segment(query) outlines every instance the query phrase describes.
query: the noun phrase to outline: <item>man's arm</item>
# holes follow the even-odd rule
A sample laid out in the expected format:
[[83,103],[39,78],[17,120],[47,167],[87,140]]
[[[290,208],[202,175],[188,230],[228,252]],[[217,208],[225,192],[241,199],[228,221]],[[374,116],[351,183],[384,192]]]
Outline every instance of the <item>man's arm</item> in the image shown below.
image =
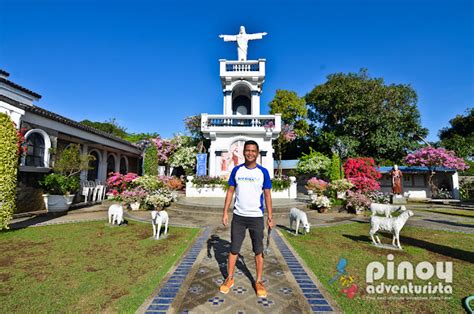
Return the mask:
[[266,207],[268,218],[267,217],[268,226],[271,230],[272,229],[274,225],[273,218],[272,199],[271,198],[271,189],[264,189],[264,195]]
[[235,188],[234,186],[229,186],[229,188],[226,194],[225,202],[223,212],[222,222],[224,226],[227,226],[228,224],[228,210],[232,201],[233,196]]
[[265,32],[261,33],[257,33],[249,34],[245,34],[247,35],[247,39],[249,40],[253,40],[262,39],[263,37],[264,36],[268,34]]

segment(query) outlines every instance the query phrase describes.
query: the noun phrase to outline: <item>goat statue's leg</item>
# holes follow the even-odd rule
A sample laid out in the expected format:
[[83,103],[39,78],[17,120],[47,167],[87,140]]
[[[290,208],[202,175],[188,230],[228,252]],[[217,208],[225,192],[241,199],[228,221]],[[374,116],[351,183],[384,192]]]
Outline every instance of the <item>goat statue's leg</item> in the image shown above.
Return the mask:
[[153,234],[153,237],[156,237],[156,225],[154,219],[152,219]]
[[400,244],[399,236],[399,232],[397,232],[396,236],[398,247],[401,251],[402,249],[402,248]]
[[296,223],[295,235],[298,235],[299,229],[300,220],[298,219],[297,218]]
[[167,219],[165,223],[165,233],[164,231],[165,237],[167,235],[168,227],[169,219]]
[[374,235],[376,231],[375,231],[371,229],[369,233],[371,238],[374,245],[377,245],[377,243],[374,238]]
[[160,236],[162,222],[161,219],[158,223],[157,230],[156,239],[158,240]]

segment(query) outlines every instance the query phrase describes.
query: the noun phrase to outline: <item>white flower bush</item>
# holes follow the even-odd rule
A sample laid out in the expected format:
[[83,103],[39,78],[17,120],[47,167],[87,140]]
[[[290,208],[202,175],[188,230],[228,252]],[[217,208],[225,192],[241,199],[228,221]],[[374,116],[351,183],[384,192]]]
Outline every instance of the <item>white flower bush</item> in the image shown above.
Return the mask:
[[329,208],[331,207],[331,203],[328,197],[326,196],[311,195],[311,207],[314,208]]
[[147,204],[150,206],[154,207],[156,209],[161,209],[171,204],[171,202],[176,201],[177,197],[176,193],[171,192],[169,189],[165,188],[160,188],[153,193],[147,196],[145,202]]
[[170,157],[169,161],[169,165],[173,167],[177,167],[182,166],[185,171],[194,169],[194,168],[196,161],[196,157],[197,153],[195,147],[188,147],[182,146]]

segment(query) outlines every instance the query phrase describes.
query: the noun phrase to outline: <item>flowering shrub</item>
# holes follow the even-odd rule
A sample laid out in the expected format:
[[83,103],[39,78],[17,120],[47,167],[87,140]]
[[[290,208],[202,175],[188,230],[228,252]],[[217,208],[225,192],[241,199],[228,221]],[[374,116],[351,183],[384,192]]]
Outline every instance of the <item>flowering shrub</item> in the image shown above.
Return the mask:
[[368,209],[371,203],[370,199],[360,191],[349,191],[348,190],[346,202],[347,200],[346,207],[347,207],[355,211],[356,212],[364,209]]
[[331,163],[331,160],[320,152],[317,152],[310,148],[310,154],[304,154],[299,160],[297,166],[297,171],[302,174],[311,174],[326,177]]
[[370,198],[371,202],[385,204],[389,204],[390,202],[390,198],[389,194],[384,193],[380,191],[373,191],[369,193],[368,196]]
[[156,176],[148,175],[144,175],[135,180],[135,184],[139,185],[140,186],[145,190],[150,193],[151,193],[160,189],[164,187],[164,183]]
[[439,190],[433,182],[433,176],[434,176],[436,167],[443,167],[450,168],[462,171],[468,169],[469,167],[462,158],[456,157],[454,152],[447,150],[443,148],[435,148],[430,146],[422,148],[415,152],[406,156],[405,160],[406,164],[410,165],[427,166],[431,172],[429,179],[429,183],[433,197],[439,197]]
[[274,177],[271,181],[272,181],[272,190],[276,192],[278,191],[282,191],[289,188],[291,186],[291,182],[290,178],[284,175],[278,177]]
[[139,203],[143,203],[145,200],[148,194],[148,192],[141,187],[139,186],[140,187],[131,188],[133,189],[123,191],[121,195],[122,199],[125,204],[130,204],[138,202]]
[[183,183],[182,179],[172,176],[160,176],[159,179],[160,180],[164,183],[163,184],[171,190],[182,190],[183,188]]
[[167,139],[163,139],[159,136],[151,140],[157,148],[158,160],[159,164],[167,164],[169,159],[176,149],[176,147],[172,141]]
[[153,193],[148,195],[145,200],[145,203],[150,206],[156,209],[162,209],[167,206],[169,206],[172,202],[176,200],[176,195],[166,188],[160,188]]
[[442,188],[440,188],[436,196],[439,199],[451,199],[453,198],[451,192],[449,190]]
[[327,190],[328,186],[328,182],[325,181],[317,178],[315,177],[313,177],[309,179],[306,184],[305,187],[308,191],[312,191],[317,195],[322,195]]
[[314,209],[323,208],[329,208],[331,207],[331,203],[328,197],[327,196],[319,195],[312,195],[311,198],[310,208]]
[[18,140],[17,145],[18,151],[18,155],[20,155],[21,156],[26,154],[27,152],[28,146],[24,135],[26,132],[26,128],[21,128],[21,129],[17,131],[17,136]]
[[349,190],[354,187],[354,183],[353,185],[348,179],[338,179],[340,180],[336,180],[330,183],[329,188],[334,191],[339,192],[345,192]]
[[192,182],[193,184],[196,188],[209,187],[213,188],[217,186],[224,186],[227,182],[226,180],[219,177],[203,176],[197,176],[193,178]]
[[182,166],[185,171],[188,174],[193,171],[196,161],[196,156],[197,152],[195,147],[186,147],[184,146],[180,148],[170,156],[169,161],[169,165],[173,167],[177,167]]
[[134,173],[128,173],[125,175],[120,174],[119,172],[114,172],[116,173],[110,173],[108,178],[106,182],[109,192],[107,193],[110,195],[117,196],[127,189],[130,189],[133,185],[132,181],[133,182],[138,179],[138,175]]
[[343,165],[346,176],[349,180],[355,186],[356,190],[363,192],[368,192],[378,190],[380,190],[380,186],[377,180],[381,177],[380,172],[376,169],[374,160],[372,158],[361,157],[357,158],[349,158]]

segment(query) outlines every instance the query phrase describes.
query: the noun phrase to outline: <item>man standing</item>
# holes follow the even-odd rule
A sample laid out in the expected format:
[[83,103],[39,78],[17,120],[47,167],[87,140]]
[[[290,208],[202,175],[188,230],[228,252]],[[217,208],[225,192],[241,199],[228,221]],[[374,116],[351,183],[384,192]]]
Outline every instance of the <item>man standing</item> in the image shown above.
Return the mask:
[[271,180],[267,169],[257,164],[257,158],[259,154],[258,144],[254,141],[249,140],[244,143],[244,153],[245,163],[234,167],[229,178],[229,189],[227,192],[224,207],[222,221],[224,227],[228,225],[228,211],[235,190],[236,195],[231,226],[231,248],[228,260],[228,276],[225,281],[220,287],[220,292],[227,294],[234,285],[234,271],[239,252],[248,228],[251,238],[253,251],[255,255],[256,271],[256,278],[255,289],[258,297],[267,297],[267,292],[262,282],[263,264],[264,260],[263,253],[264,223],[264,214],[263,199],[265,199],[265,203],[268,213],[267,223],[269,229],[273,228],[272,213],[271,188]]

